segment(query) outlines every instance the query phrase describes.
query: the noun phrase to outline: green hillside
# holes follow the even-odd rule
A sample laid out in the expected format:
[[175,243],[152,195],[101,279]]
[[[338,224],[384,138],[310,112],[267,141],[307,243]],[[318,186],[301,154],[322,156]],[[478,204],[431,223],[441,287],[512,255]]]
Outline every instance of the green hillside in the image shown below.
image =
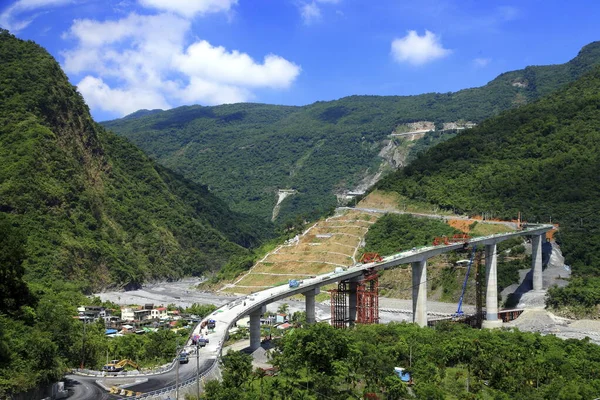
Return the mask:
[[[400,153],[411,144],[397,137],[390,141],[390,134],[401,124],[424,120],[438,124],[462,120],[479,122],[504,110],[533,101],[572,81],[587,71],[600,60],[600,43],[592,43],[582,49],[578,56],[564,65],[536,66],[503,74],[482,87],[441,94],[432,93],[415,96],[351,96],[336,101],[320,102],[301,107],[280,106],[261,104],[237,104],[212,107],[188,106],[165,111],[155,110],[142,110],[124,118],[103,123],[108,128],[128,138],[161,163],[195,181],[205,183],[235,210],[248,212],[266,219],[270,218],[277,199],[277,189],[296,189],[299,193],[286,199],[282,204],[277,221],[283,222],[299,215],[311,217],[321,214],[336,204],[335,194],[354,188],[364,179],[363,186],[379,171],[386,173],[394,168],[393,164],[388,165],[379,155],[384,146],[392,153],[396,147]],[[419,151],[452,135],[446,134],[436,138],[424,137],[415,148]]]
[[551,290],[550,304],[557,307],[567,305],[594,311],[600,302],[600,234],[599,226],[600,188],[600,68],[597,68],[564,89],[533,104],[509,111],[430,149],[415,160],[411,165],[379,182],[376,188],[400,193],[405,196],[434,203],[444,208],[474,214],[485,212],[503,218],[515,218],[520,210],[525,220],[532,222],[551,220],[561,226],[558,237],[568,264],[572,266],[575,278],[566,289]]
[[69,82],[57,63],[45,50],[31,42],[21,41],[2,30],[0,36],[0,196],[0,212],[27,236],[24,265],[27,279],[38,281],[74,280],[97,287],[113,284],[134,285],[149,279],[174,278],[219,268],[234,255],[245,255],[248,247],[257,245],[268,229],[264,221],[257,225],[248,217],[231,213],[226,204],[214,196],[203,186],[186,180],[149,160],[147,156],[125,139],[107,132],[93,121],[81,96]]

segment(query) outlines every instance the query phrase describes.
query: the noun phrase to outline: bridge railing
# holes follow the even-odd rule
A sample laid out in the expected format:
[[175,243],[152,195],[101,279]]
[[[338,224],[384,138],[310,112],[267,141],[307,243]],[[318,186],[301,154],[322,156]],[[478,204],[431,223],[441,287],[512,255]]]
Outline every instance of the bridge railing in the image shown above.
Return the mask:
[[[186,394],[194,394],[197,389],[197,377],[193,377],[183,381],[178,385],[172,385],[134,397],[134,399],[165,399],[169,398],[176,399],[176,393],[179,392],[179,399]],[[215,358],[209,369],[200,374],[198,378],[200,381],[200,390],[203,391],[205,382],[209,380],[220,379],[219,358]]]

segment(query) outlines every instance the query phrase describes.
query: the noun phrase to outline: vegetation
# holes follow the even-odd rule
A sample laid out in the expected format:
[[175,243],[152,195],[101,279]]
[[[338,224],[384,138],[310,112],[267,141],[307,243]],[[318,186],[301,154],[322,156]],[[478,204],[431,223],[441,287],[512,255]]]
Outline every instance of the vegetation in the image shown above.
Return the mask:
[[[33,43],[19,40],[4,30],[0,32],[0,217],[0,397],[56,380],[70,367],[79,366],[83,358],[87,365],[97,367],[105,362],[107,343],[102,326],[89,326],[84,339],[83,326],[76,318],[76,306],[89,303],[82,293],[110,285],[130,288],[150,279],[172,279],[218,269],[232,258],[246,255],[272,233],[270,225],[264,221],[233,212],[204,186],[191,182],[155,163],[125,139],[108,132],[94,122],[81,96],[69,82],[56,61],[42,48]],[[111,341],[113,357],[128,357],[143,363],[161,362],[173,356],[174,334],[166,331],[142,337],[126,337]]]
[[[195,181],[208,184],[212,191],[226,200],[232,209],[249,213],[269,220],[276,202],[278,189],[295,189],[299,192],[283,201],[277,221],[283,223],[300,215],[304,219],[315,219],[336,205],[335,193],[354,188],[366,175],[373,176],[381,166],[382,160],[378,155],[388,142],[390,133],[400,124],[422,120],[440,123],[462,119],[480,122],[507,109],[528,103],[555,90],[590,70],[600,60],[600,43],[592,43],[582,49],[578,56],[565,64],[541,67],[531,67],[503,74],[483,87],[442,94],[433,93],[416,96],[352,96],[329,102],[319,102],[303,107],[295,107],[258,104],[237,104],[212,107],[188,106],[165,111],[155,110],[142,110],[122,119],[105,122],[104,126],[128,138],[161,163]],[[425,137],[417,151],[438,141]]]
[[169,278],[201,274],[205,271],[218,269],[232,257],[249,254],[248,247],[257,246],[270,230],[269,224],[230,211],[226,204],[211,194],[206,187],[186,180],[153,162],[125,139],[113,135],[94,123],[81,96],[69,82],[54,59],[43,49],[31,42],[20,41],[5,31],[0,31],[0,159],[0,212],[8,222],[27,234],[23,260],[27,280],[51,282],[67,278],[95,288],[115,283],[134,286],[148,279]]
[[464,132],[420,155],[410,166],[384,179],[376,186],[380,189],[397,192],[409,198],[432,202],[443,208],[474,214],[486,212],[505,219],[515,218],[520,210],[525,219],[531,222],[552,221],[560,224],[558,240],[576,278],[567,288],[551,290],[549,305],[578,307],[585,305],[588,311],[595,313],[595,305],[600,304],[600,292],[597,278],[600,274],[600,221],[598,217],[600,184],[597,178],[600,164],[600,115],[597,111],[600,101],[600,69],[597,68],[566,88],[533,104],[506,112],[481,124],[478,128]]
[[[517,331],[475,330],[461,324],[446,324],[433,329],[424,329],[411,324],[390,323],[386,325],[364,325],[351,330],[338,330],[326,324],[317,324],[305,329],[296,329],[283,336],[272,361],[280,373],[275,377],[265,376],[265,372],[259,369],[252,371],[250,356],[231,352],[223,360],[223,382],[212,381],[206,384],[206,400],[253,399],[337,399],[362,398],[368,393],[373,393],[384,399],[406,399],[415,397],[426,399],[585,399],[594,398],[600,389],[600,347],[585,340],[562,340],[555,337]],[[415,383],[410,390],[394,374],[394,367],[404,367],[411,375]]]
[[431,245],[435,237],[439,237],[444,235],[449,236],[459,232],[441,220],[426,218],[418,218],[410,215],[398,214],[386,214],[375,222],[370,228],[365,237],[365,252],[376,252],[383,256],[405,251],[415,247]]
[[[386,214],[373,224],[365,237],[365,252],[376,252],[383,256],[392,254],[418,247],[432,244],[435,237],[439,237],[444,235],[449,237],[460,232],[441,220],[428,218],[415,217],[410,215]],[[498,287],[499,292],[514,283],[519,283],[519,269],[531,268],[531,257],[524,255],[523,238],[513,238],[500,243],[497,248],[499,254],[497,263]],[[441,300],[455,302],[460,296],[465,270],[455,268],[455,263],[460,259],[470,259],[470,249],[445,255],[444,268],[437,274],[428,273],[436,278],[430,278],[430,290],[434,291],[438,287],[442,287]],[[388,276],[391,271],[382,271],[380,283],[385,295],[398,296],[410,296],[410,291],[405,290],[413,285],[409,280],[405,282],[395,274]],[[474,284],[470,283],[465,298],[465,302],[474,302],[475,295]],[[488,224],[474,222],[471,226],[477,236],[477,228]],[[469,282],[474,282],[476,272],[472,268]]]

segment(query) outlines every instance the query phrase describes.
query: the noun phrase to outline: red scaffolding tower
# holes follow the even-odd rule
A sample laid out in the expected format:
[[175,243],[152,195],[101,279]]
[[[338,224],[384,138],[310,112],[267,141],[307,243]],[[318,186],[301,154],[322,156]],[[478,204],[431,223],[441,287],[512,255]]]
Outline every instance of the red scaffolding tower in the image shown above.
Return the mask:
[[356,304],[357,306],[356,321],[354,322],[361,324],[375,324],[379,322],[378,291],[378,275],[376,271],[369,271],[357,285],[357,300]]
[[[376,271],[368,271],[359,282],[352,282],[348,280],[339,281],[337,289],[329,290],[331,301],[331,325],[337,328],[346,328],[350,323],[368,324],[379,323],[378,294],[378,275]],[[350,304],[354,304],[356,307],[355,320],[350,320],[351,312],[349,308]],[[356,298],[352,299],[353,295]]]

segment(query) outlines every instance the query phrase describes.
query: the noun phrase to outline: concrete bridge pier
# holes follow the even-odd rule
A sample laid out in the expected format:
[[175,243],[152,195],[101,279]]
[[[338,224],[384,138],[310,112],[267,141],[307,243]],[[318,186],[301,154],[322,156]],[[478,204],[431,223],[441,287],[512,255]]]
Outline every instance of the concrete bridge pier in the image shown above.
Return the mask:
[[261,328],[260,319],[261,315],[266,312],[266,307],[262,306],[249,314],[250,318],[249,324],[250,336],[250,349],[253,351],[259,348],[261,343]]
[[349,283],[349,295],[348,299],[349,309],[349,325],[354,325],[356,320],[357,314],[357,292],[358,282],[361,278],[352,278]]
[[485,245],[486,278],[486,319],[482,322],[482,327],[488,329],[502,327],[502,321],[498,319],[498,299],[497,276],[497,245],[495,244]]
[[532,242],[532,262],[533,278],[532,276],[533,290],[535,291],[539,291],[543,290],[542,260],[542,249],[543,239],[545,236],[545,232],[544,234],[532,236],[531,238]]
[[412,271],[412,291],[413,313],[413,323],[415,323],[422,327],[427,327],[427,287],[426,260],[411,263]]
[[306,320],[307,324],[313,324],[316,322],[315,313],[315,296],[320,293],[320,288],[317,287],[306,292],[302,293],[305,297],[305,304]]

